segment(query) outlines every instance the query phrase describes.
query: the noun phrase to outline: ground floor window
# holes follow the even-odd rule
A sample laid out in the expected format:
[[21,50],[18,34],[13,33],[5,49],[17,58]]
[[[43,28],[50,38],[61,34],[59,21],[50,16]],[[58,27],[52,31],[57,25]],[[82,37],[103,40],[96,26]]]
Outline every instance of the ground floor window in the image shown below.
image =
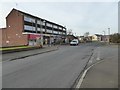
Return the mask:
[[31,46],[35,46],[37,44],[35,39],[31,39],[30,41],[29,39],[29,45]]

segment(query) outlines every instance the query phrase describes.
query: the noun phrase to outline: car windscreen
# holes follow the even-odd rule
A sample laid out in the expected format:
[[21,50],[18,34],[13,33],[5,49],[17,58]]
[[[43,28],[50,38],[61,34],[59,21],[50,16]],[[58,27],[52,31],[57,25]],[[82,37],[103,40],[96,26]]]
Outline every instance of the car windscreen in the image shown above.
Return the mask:
[[74,42],[78,42],[76,41],[71,41]]

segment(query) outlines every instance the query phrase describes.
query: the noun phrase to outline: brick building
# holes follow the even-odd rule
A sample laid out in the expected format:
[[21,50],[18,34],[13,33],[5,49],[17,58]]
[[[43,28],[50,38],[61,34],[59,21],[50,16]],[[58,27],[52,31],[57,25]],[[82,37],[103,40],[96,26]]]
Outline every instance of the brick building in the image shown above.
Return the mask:
[[33,45],[49,43],[60,41],[64,41],[66,37],[66,27],[63,26],[49,21],[32,15],[21,11],[16,9],[12,9],[10,13],[7,15],[6,20],[6,28],[1,28],[0,30],[0,34],[2,34],[2,37],[0,37],[0,47],[16,46],[25,45]]

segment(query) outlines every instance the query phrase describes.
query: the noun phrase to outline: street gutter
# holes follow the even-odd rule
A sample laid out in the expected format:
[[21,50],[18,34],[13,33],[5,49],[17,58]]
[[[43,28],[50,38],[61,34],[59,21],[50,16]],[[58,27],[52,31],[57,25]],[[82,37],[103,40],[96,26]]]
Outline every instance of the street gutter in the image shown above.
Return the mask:
[[58,50],[60,48],[58,47],[55,49],[49,50],[38,53],[27,55],[20,57],[15,58],[13,59],[8,60],[11,61],[19,59],[27,58],[28,57],[37,55],[46,53]]
[[97,64],[101,63],[102,61],[103,63],[103,60],[99,60],[101,61],[98,61],[94,63],[85,69],[81,76],[81,79],[80,77],[78,84],[77,82],[76,88],[80,88],[83,81],[88,71],[89,70],[94,66]]
[[[59,46],[54,46],[53,48],[46,50],[48,49],[44,50],[45,47],[41,48],[43,50],[40,52],[33,53],[26,55],[21,56],[10,58],[12,59],[2,60],[2,62],[10,61],[13,61],[19,59],[27,58],[28,57],[37,55],[50,52],[55,51],[59,49]],[[23,50],[23,52],[24,52],[24,51]]]
[[89,58],[85,66],[78,76],[75,81],[71,87],[72,88],[80,88],[80,86],[82,83],[83,79],[85,76],[88,70],[93,66],[94,66],[94,64],[98,63],[97,62],[92,64],[92,65],[88,66],[88,65],[94,54],[94,50],[98,47],[98,43],[94,49],[92,49],[92,53]]
[[88,64],[92,57],[94,52],[94,49],[92,49],[92,52],[85,66],[81,72],[79,74],[75,81],[71,87],[72,88],[77,88],[79,81],[84,73],[88,65]]

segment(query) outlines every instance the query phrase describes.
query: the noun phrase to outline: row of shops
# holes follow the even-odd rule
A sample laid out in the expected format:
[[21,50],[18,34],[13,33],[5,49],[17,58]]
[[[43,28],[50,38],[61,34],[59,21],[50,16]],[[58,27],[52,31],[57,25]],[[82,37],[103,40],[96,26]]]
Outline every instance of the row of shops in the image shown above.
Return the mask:
[[65,36],[52,35],[46,34],[41,34],[43,35],[39,34],[25,33],[22,34],[27,34],[28,36],[28,45],[32,46],[43,45],[41,46],[46,45],[52,45],[56,44],[65,43],[65,38],[66,40]]

